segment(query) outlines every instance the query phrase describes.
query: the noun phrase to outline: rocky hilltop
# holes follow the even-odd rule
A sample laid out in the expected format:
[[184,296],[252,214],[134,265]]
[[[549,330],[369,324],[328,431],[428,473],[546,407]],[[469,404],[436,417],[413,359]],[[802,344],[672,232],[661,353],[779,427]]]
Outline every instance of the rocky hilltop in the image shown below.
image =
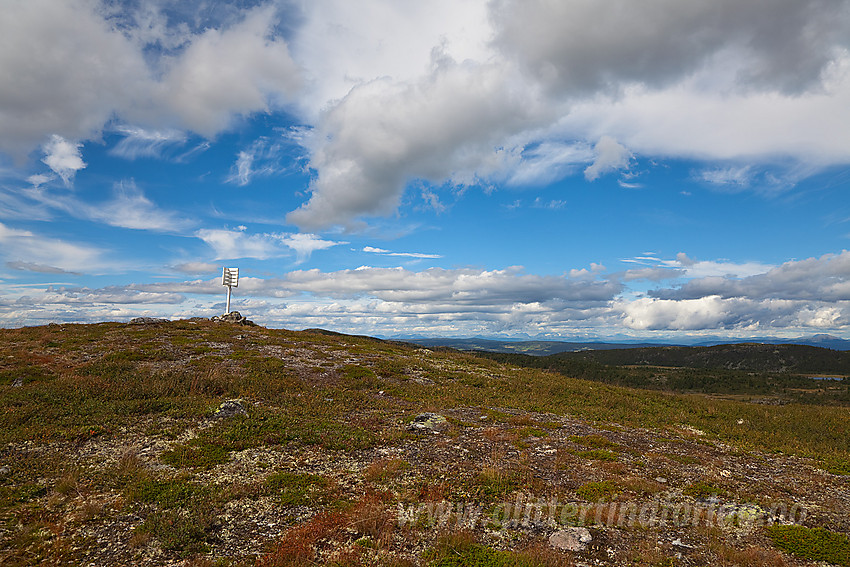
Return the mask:
[[457,352],[434,352],[416,346],[317,331],[298,332],[198,319],[170,322],[153,319],[132,324],[56,325],[0,331],[0,562],[4,565],[409,565],[748,565],[850,565],[850,490],[846,407],[797,404],[774,406],[616,387],[539,370],[509,366]]

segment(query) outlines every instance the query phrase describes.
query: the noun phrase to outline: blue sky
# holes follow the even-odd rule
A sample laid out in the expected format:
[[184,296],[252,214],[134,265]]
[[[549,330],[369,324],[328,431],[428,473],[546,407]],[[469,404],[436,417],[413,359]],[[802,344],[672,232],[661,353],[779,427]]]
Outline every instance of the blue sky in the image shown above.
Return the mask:
[[473,336],[526,338],[696,341],[705,338],[792,337],[824,333],[850,338],[850,2],[805,0],[695,1],[563,0],[311,1],[192,1],[0,0],[0,325],[11,327],[49,323],[210,316],[224,311],[223,265],[241,268],[231,306],[262,325],[300,329],[314,327],[381,336]]

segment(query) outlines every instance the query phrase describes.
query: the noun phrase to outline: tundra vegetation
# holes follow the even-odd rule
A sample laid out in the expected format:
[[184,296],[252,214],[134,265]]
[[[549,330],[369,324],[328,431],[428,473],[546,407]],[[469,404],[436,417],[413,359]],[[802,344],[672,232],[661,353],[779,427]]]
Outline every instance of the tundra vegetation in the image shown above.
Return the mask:
[[[0,564],[105,565],[285,566],[289,565],[390,566],[508,565],[553,566],[578,564],[651,566],[720,565],[850,565],[850,418],[845,381],[814,381],[798,373],[733,369],[616,366],[587,358],[573,358],[556,368],[525,361],[499,361],[471,354],[325,332],[276,330],[195,320],[141,324],[52,325],[0,331]],[[441,430],[412,431],[409,423],[426,411],[447,418]],[[569,550],[551,537],[582,528],[591,536]],[[247,415],[216,416],[226,400],[238,400]]]

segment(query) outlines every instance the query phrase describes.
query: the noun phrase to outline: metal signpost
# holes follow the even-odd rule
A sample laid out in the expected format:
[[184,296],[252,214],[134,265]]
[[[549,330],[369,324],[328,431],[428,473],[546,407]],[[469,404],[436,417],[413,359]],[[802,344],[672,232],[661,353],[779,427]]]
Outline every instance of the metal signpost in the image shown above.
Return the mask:
[[227,286],[227,291],[226,314],[230,312],[230,304],[232,287],[238,287],[238,282],[239,268],[223,268],[222,281],[222,285]]

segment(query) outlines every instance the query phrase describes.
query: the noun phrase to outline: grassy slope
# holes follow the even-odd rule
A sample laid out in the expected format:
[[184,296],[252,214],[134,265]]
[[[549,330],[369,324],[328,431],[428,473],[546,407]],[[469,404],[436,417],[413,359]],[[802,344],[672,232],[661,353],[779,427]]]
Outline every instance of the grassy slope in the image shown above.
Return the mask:
[[[135,554],[155,541],[158,551],[151,564],[175,556],[190,557],[210,551],[210,532],[222,507],[251,493],[258,498],[283,490],[283,498],[325,510],[290,535],[289,542],[305,540],[304,557],[319,552],[307,533],[337,534],[328,525],[351,520],[358,505],[387,510],[397,498],[415,499],[417,493],[377,491],[347,506],[332,481],[283,474],[261,483],[247,481],[227,487],[200,483],[201,473],[231,462],[235,454],[270,448],[278,451],[368,452],[380,447],[405,447],[410,435],[399,425],[420,412],[470,408],[515,432],[536,422],[512,422],[510,415],[539,413],[578,417],[607,429],[617,424],[676,436],[683,426],[705,432],[704,443],[724,442],[742,451],[795,455],[814,459],[835,470],[846,470],[850,459],[849,415],[846,408],[798,405],[766,406],[624,388],[581,380],[541,370],[508,366],[463,353],[436,353],[368,338],[225,326],[201,321],[142,326],[114,324],[52,326],[1,331],[0,350],[0,465],[10,468],[0,479],[1,559],[10,564],[32,564],[45,560],[76,562],[92,543],[55,535],[59,524],[85,525],[94,519],[67,521],[68,508],[83,495],[120,494],[97,512],[117,517],[129,511],[145,520],[136,528]],[[105,456],[97,464],[83,463],[72,466],[62,455],[116,442],[140,428],[143,435],[165,447],[155,459],[176,471],[165,479],[133,453]],[[253,403],[250,418],[213,422],[208,419],[221,400],[240,397]],[[298,549],[266,555],[266,564],[297,564]],[[531,564],[557,564],[557,560],[540,551]],[[381,527],[361,528],[362,537],[375,539]],[[440,543],[424,556],[439,562]],[[468,426],[455,420],[453,432]],[[384,464],[372,473],[380,479]],[[199,422],[205,427],[188,435]],[[509,441],[522,450],[519,439]],[[507,482],[505,490],[520,488]],[[589,451],[587,457],[605,460]]]

